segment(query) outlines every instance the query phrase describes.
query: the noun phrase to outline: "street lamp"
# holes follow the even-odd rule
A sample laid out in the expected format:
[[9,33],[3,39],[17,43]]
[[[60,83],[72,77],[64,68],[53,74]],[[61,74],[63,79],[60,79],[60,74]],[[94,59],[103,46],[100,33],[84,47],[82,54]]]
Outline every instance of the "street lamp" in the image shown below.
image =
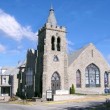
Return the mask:
[[[22,89],[22,93],[24,94],[25,91],[23,87]],[[24,95],[21,96],[23,96],[23,104],[24,102]]]
[[27,101],[27,96],[26,92],[27,88],[27,85],[23,86],[25,87],[24,90],[25,88],[25,93],[26,103]]

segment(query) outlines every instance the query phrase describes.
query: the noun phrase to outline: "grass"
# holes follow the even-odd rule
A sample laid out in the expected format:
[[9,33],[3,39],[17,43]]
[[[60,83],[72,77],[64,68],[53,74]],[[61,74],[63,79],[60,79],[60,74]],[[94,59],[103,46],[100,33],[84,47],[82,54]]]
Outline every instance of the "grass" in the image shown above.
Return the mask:
[[75,93],[75,95],[83,95],[83,96],[87,95],[87,94]]
[[27,105],[32,105],[31,102],[25,100],[17,101],[19,100],[15,101],[11,101],[7,102],[10,104],[14,104]]

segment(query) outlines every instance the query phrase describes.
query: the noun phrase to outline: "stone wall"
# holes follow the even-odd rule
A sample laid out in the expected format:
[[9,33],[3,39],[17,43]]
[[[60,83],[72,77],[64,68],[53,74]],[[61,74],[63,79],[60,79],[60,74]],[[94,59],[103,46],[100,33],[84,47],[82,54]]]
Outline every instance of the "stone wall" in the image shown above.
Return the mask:
[[[74,84],[76,92],[81,93],[87,94],[90,93],[90,95],[93,91],[94,95],[96,93],[100,94],[104,93],[104,74],[106,70],[107,72],[110,68],[108,64],[105,60],[101,54],[95,47],[93,44],[89,44],[89,46],[83,50],[83,52],[78,56],[76,60],[74,60],[74,62],[70,65],[68,69],[69,75],[69,86],[70,88],[72,84]],[[94,64],[99,68],[100,72],[100,79],[101,87],[90,88],[86,88],[85,85],[85,70],[88,65],[92,63]],[[81,72],[81,88],[76,88],[76,71],[79,69]],[[93,50],[93,54],[92,52]]]
[[12,89],[14,90],[12,91],[14,95],[16,95],[18,87],[18,84],[17,73],[13,75],[13,88]]
[[[43,71],[43,76],[45,75],[45,80],[44,77],[43,78],[43,95],[46,95],[46,91],[50,89],[52,89],[51,86],[51,78],[54,72],[57,72],[60,76],[60,89],[68,89],[68,84],[67,69],[67,61],[66,46],[66,32],[65,34],[66,29],[63,27],[55,26],[57,27],[53,26],[51,27],[47,22],[46,27],[46,33],[45,44],[44,48],[45,46],[44,50],[45,48],[44,53],[44,63],[43,61],[45,68]],[[52,50],[51,47],[52,43],[51,45],[51,39],[53,35],[55,39],[55,50]],[[56,46],[57,44],[57,40],[58,36],[61,40],[60,51],[58,51]],[[58,61],[55,61],[53,60],[55,55],[58,57]],[[45,61],[46,59],[46,63]]]

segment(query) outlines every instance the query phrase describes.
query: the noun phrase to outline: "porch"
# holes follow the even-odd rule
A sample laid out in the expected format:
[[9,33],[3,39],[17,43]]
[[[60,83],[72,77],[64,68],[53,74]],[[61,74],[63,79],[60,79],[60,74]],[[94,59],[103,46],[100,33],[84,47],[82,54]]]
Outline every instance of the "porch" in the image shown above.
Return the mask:
[[11,85],[0,85],[0,96],[10,96],[11,98],[12,93],[12,89]]

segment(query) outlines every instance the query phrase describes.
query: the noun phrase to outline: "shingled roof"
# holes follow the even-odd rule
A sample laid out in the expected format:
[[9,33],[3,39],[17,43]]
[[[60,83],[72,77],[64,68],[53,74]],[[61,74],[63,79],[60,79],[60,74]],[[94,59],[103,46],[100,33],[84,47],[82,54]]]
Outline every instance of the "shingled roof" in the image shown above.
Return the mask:
[[83,51],[91,45],[94,45],[91,43],[79,49],[72,53],[68,55],[68,65],[71,65],[79,56]]
[[18,74],[19,70],[18,68],[14,67],[13,68],[9,68],[5,71],[3,75],[11,75]]
[[53,7],[51,6],[50,12],[48,17],[47,22],[48,23],[54,26],[58,25],[57,24],[56,17],[55,16]]

